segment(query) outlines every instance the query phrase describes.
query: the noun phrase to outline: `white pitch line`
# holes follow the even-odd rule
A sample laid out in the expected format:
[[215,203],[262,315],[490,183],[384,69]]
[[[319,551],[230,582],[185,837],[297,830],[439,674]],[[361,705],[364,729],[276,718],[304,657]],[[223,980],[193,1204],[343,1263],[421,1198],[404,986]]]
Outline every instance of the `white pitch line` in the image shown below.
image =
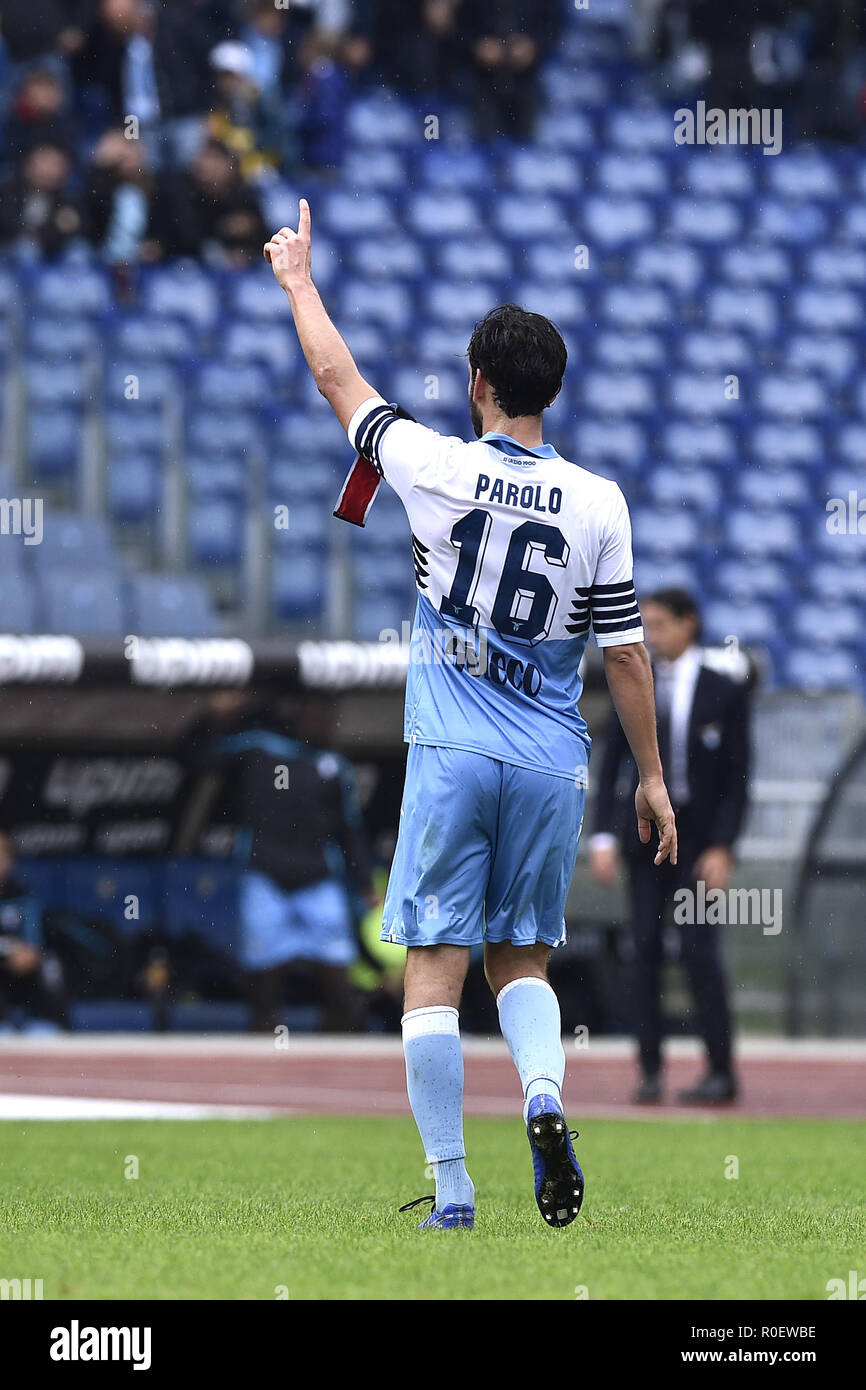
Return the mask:
[[264,1119],[271,1118],[278,1112],[264,1108],[225,1105],[60,1096],[51,1096],[24,1094],[2,1094],[0,1098],[0,1121],[43,1120],[141,1120]]

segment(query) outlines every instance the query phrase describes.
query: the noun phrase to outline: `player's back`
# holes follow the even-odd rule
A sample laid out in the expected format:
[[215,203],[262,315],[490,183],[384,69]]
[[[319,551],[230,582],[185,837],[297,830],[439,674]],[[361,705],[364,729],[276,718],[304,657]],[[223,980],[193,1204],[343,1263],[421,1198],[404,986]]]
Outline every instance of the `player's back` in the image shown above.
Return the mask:
[[359,412],[373,419],[352,421],[350,435],[402,497],[411,524],[418,597],[407,686],[406,735],[410,741],[477,750],[514,763],[573,778],[585,764],[589,740],[577,706],[582,687],[578,667],[592,626],[601,645],[640,639],[640,620],[633,589],[630,527],[623,497],[617,485],[565,460],[548,444],[531,449],[499,433],[468,443],[399,418],[383,403],[368,402]]

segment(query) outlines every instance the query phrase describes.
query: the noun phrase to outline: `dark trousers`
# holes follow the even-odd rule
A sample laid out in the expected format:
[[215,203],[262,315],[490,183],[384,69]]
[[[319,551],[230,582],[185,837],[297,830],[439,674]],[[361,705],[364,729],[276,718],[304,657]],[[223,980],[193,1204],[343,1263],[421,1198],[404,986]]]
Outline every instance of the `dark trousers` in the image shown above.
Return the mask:
[[[643,1072],[653,1074],[660,1070],[663,1032],[661,996],[661,978],[665,911],[678,888],[695,890],[694,865],[700,851],[681,837],[677,867],[667,861],[657,868],[653,863],[656,846],[629,845],[627,856],[631,901],[633,951],[631,1004],[633,1021]],[[693,999],[697,1031],[705,1043],[712,1071],[727,1074],[731,1069],[731,1022],[726,975],[723,962],[719,926],[703,923],[676,926],[681,938],[681,959]]]

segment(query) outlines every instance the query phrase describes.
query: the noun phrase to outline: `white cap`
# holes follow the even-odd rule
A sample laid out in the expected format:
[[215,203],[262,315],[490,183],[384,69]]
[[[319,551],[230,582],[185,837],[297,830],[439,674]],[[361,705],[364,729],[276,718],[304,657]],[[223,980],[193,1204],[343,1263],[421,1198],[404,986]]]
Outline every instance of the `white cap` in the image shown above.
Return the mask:
[[221,71],[230,72],[243,77],[251,77],[253,72],[253,57],[251,52],[244,44],[230,40],[219,43],[210,53],[210,63],[213,68]]

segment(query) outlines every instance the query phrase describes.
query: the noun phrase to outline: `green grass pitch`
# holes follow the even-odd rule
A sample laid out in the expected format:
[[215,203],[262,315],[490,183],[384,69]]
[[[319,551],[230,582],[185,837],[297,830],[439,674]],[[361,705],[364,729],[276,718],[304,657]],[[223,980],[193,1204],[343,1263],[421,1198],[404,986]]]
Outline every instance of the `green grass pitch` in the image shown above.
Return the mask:
[[827,1299],[826,1282],[866,1268],[866,1222],[859,1183],[866,1123],[740,1120],[728,1115],[707,1121],[586,1121],[577,1148],[587,1179],[587,1199],[575,1224],[559,1232],[546,1229],[533,1202],[529,1148],[519,1120],[468,1120],[469,1165],[478,1193],[476,1231],[417,1233],[425,1208],[399,1216],[398,1204],[432,1190],[410,1120],[365,1118],[0,1124],[0,1278],[43,1278],[44,1299],[524,1299]]

